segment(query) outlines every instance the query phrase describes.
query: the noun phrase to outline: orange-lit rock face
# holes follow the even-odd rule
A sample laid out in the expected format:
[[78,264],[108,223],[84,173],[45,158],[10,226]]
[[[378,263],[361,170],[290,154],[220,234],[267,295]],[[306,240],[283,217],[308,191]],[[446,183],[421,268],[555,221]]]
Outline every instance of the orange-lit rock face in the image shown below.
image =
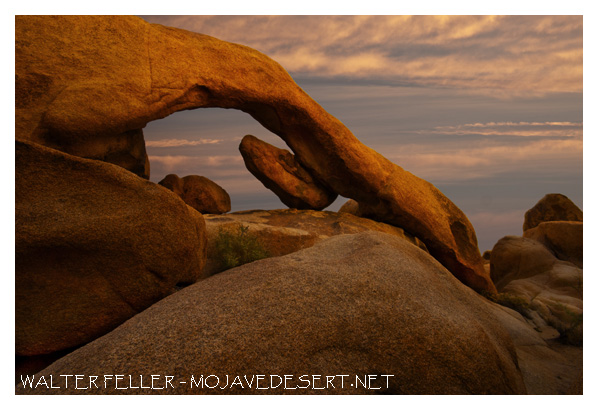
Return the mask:
[[296,160],[316,178],[338,194],[355,200],[377,219],[403,228],[424,241],[433,256],[463,282],[474,288],[494,291],[494,287],[484,270],[474,230],[465,215],[433,185],[409,173],[358,141],[349,130],[308,96],[278,63],[251,48],[226,42],[204,35],[147,23],[136,17],[92,16],[68,16],[62,17],[16,17],[16,69],[17,79],[16,124],[17,138],[37,142],[76,154],[100,145],[99,150],[116,136],[142,129],[147,123],[181,110],[205,107],[235,108],[247,112],[265,127],[282,138],[294,152]]
[[239,147],[246,166],[250,172],[268,188],[274,192],[284,204],[291,208],[321,210],[330,205],[338,195],[329,190],[313,178],[310,174],[295,158],[289,151],[277,148],[250,135],[245,135]]
[[545,195],[541,200],[525,213],[525,218],[523,226],[523,232],[536,227],[543,222],[558,221],[570,221],[583,222],[583,211],[577,206],[566,196],[562,194],[553,193]]

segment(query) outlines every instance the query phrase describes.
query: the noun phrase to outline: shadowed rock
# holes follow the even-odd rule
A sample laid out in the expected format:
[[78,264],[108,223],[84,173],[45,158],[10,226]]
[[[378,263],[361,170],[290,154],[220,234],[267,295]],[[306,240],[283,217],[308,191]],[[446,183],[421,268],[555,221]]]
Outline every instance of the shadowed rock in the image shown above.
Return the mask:
[[[457,280],[431,256],[403,239],[383,233],[367,232],[358,234],[336,236],[307,249],[281,257],[265,259],[224,272],[190,286],[162,300],[110,333],[64,357],[36,375],[81,374],[85,375],[126,374],[135,378],[134,385],[139,386],[138,376],[156,374],[173,376],[173,387],[161,382],[164,390],[115,390],[112,380],[107,386],[76,391],[73,385],[60,389],[24,389],[19,383],[17,393],[46,394],[78,393],[82,394],[196,394],[200,393],[281,394],[350,394],[526,394],[512,339],[482,298]],[[255,379],[250,389],[244,378],[256,375],[292,375],[287,387],[306,386],[299,377],[319,375],[316,387],[326,386],[324,376],[347,375],[343,389],[339,376],[329,389],[257,390]],[[228,373],[230,379],[227,389],[211,389],[192,386],[189,382],[192,374],[198,382],[200,375],[219,375],[221,388]],[[356,383],[355,375],[362,379],[369,374],[378,376],[374,382],[381,390],[369,390]],[[239,375],[242,383],[230,384]],[[390,375],[388,386],[382,374]],[[213,376],[208,384],[213,386],[216,380]],[[271,383],[262,379],[261,387]]]
[[507,330],[511,337],[517,352],[519,368],[521,372],[529,395],[557,395],[572,394],[573,385],[582,381],[583,357],[583,348],[563,344],[552,339],[544,340],[541,333],[537,331],[537,325],[514,310],[485,300],[481,297],[493,312],[498,322]]
[[498,291],[515,295],[523,298],[537,314],[541,322],[537,321],[539,327],[549,325],[558,330],[563,337],[573,343],[582,343],[583,281],[583,271],[572,263],[559,260],[542,244],[532,239],[515,236],[505,236],[493,248],[491,256],[491,277],[495,282]]
[[312,177],[309,172],[296,161],[294,156],[289,151],[278,148],[247,134],[243,139],[239,147],[247,169],[267,188],[274,192],[284,204],[291,208],[322,210],[334,201],[337,195],[326,188]]
[[484,269],[474,230],[464,213],[431,184],[411,174],[364,145],[338,120],[328,113],[302,90],[279,64],[253,49],[219,40],[209,36],[147,23],[137,17],[93,16],[17,16],[15,33],[16,69],[16,137],[72,152],[93,145],[104,145],[115,136],[142,129],[149,122],[178,111],[203,107],[235,108],[247,112],[265,127],[282,138],[293,151],[296,159],[316,179],[338,194],[355,200],[378,220],[401,227],[422,240],[435,258],[463,282],[478,290],[496,291]]
[[542,222],[555,221],[583,221],[583,214],[579,207],[574,204],[569,198],[561,194],[547,194],[532,208],[526,212],[522,231],[526,231],[537,226]]
[[187,176],[180,178],[175,174],[169,174],[162,180],[158,184],[162,185],[181,197],[184,202],[201,213],[218,214],[228,213],[231,209],[231,202],[229,194],[220,186],[206,177],[194,175]]
[[348,200],[348,201],[341,206],[338,212],[341,213],[346,213],[354,215],[360,217],[361,215],[359,205],[355,200],[351,199]]
[[554,253],[558,259],[570,262],[583,269],[583,223],[574,221],[550,221],[541,223],[535,227],[524,232],[523,236],[537,241],[541,243]]
[[170,293],[176,284],[193,282],[200,277],[206,257],[205,225],[202,216],[167,189],[142,179],[114,165],[73,156],[43,146],[16,141],[15,214],[15,266],[16,354],[27,356],[51,353],[86,343],[107,332]]

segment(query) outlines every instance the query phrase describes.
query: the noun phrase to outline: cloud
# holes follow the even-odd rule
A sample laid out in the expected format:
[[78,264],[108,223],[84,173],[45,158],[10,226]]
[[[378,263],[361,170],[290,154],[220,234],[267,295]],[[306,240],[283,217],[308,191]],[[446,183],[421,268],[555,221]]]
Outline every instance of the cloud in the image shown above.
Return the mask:
[[209,156],[205,158],[205,163],[210,166],[233,165],[231,164],[239,165],[243,165],[243,158],[239,155],[234,156],[222,155],[218,155],[216,156]]
[[172,171],[179,168],[202,165],[214,167],[225,165],[238,165],[243,164],[243,160],[241,156],[215,155],[217,156],[196,156],[174,155],[176,156],[168,155],[163,156],[157,155],[150,155],[149,159],[151,163],[159,163],[162,167],[168,171]]
[[171,170],[178,166],[188,163],[197,161],[197,157],[187,156],[156,156],[150,155],[148,160],[152,163],[156,162],[161,164],[161,165],[169,170]]
[[582,163],[583,143],[582,139],[545,139],[520,143],[491,143],[487,141],[468,143],[468,146],[435,146],[414,144],[401,147],[398,153],[386,152],[388,158],[407,170],[420,177],[437,183],[449,181],[453,182],[466,180],[492,178],[504,174],[517,173],[523,176],[527,174],[541,173],[548,177],[553,173],[579,173],[582,177]]
[[420,130],[416,132],[419,134],[467,135],[497,136],[544,137],[569,137],[582,138],[583,132],[582,123],[568,122],[495,122],[466,124],[454,126],[438,126],[431,130]]
[[146,146],[149,147],[164,148],[171,147],[194,146],[209,144],[217,144],[223,141],[219,139],[208,139],[202,138],[197,140],[177,139],[166,139],[150,141],[146,141]]
[[581,92],[583,67],[582,16],[144,16],[146,20],[210,35],[228,41],[244,44],[261,51],[280,63],[293,76],[304,76],[328,78],[343,77],[364,80],[383,80],[390,83],[467,89],[481,93],[497,92],[514,93]]

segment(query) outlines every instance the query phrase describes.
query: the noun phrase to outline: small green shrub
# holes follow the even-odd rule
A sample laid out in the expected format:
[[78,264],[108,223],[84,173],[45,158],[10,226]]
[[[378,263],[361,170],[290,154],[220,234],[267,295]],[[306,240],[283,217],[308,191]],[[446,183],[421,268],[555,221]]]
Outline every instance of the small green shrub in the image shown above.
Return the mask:
[[269,257],[269,254],[257,236],[249,232],[249,228],[240,224],[235,228],[225,228],[221,227],[214,243],[215,258],[220,264],[223,269],[229,269],[235,267],[254,261]]

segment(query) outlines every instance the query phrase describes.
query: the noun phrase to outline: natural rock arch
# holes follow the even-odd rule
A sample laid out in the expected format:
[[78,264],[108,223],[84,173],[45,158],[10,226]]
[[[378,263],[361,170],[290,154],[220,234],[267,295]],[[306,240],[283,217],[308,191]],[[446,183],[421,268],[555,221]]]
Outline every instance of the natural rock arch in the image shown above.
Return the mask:
[[474,230],[464,213],[431,184],[411,174],[364,145],[339,121],[308,96],[279,64],[251,48],[219,40],[209,36],[149,23],[135,17],[111,16],[16,16],[16,138],[50,146],[73,154],[98,158],[104,150],[111,153],[127,143],[126,133],[137,134],[148,122],[165,117],[177,111],[205,107],[235,108],[248,113],[266,128],[282,138],[293,151],[297,159],[315,178],[339,195],[356,200],[371,215],[382,221],[402,227],[422,240],[435,258],[464,283],[478,290],[494,291],[494,287],[484,270]]

